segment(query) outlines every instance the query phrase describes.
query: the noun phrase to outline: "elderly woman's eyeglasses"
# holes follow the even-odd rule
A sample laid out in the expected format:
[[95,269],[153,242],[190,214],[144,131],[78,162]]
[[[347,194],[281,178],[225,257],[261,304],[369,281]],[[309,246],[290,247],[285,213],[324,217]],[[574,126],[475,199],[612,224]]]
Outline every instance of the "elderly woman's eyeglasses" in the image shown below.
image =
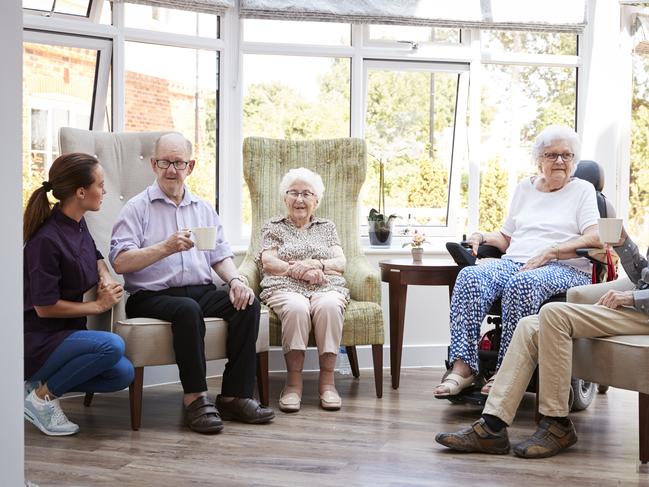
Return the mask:
[[574,153],[565,152],[563,153],[553,153],[555,152],[549,153],[547,152],[543,154],[543,159],[547,162],[556,162],[559,158],[566,163],[571,162],[574,158]]
[[172,163],[176,170],[184,170],[188,165],[190,161],[181,161],[183,160],[175,161],[171,161],[163,159],[155,160],[157,167],[163,169],[167,169]]
[[286,195],[293,199],[297,199],[298,197],[302,196],[303,199],[307,200],[312,198],[315,197],[315,193],[312,192],[307,190],[301,191],[302,192],[295,190],[288,190],[287,192],[286,190]]

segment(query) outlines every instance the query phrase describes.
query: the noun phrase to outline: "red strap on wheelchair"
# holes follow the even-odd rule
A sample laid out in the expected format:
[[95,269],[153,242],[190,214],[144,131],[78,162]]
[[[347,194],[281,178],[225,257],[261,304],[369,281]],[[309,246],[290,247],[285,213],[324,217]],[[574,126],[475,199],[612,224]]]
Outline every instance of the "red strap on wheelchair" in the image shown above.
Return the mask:
[[[607,266],[607,282],[609,282],[617,279],[618,275],[617,274],[615,264],[614,266],[610,248],[606,248],[605,252],[606,256]],[[591,280],[593,284],[598,283],[598,279],[597,266],[593,264],[592,269],[592,276]]]
[[617,279],[617,275],[615,265],[614,267],[611,251],[611,249],[607,247],[606,249],[607,265],[607,275],[608,281],[612,281]]

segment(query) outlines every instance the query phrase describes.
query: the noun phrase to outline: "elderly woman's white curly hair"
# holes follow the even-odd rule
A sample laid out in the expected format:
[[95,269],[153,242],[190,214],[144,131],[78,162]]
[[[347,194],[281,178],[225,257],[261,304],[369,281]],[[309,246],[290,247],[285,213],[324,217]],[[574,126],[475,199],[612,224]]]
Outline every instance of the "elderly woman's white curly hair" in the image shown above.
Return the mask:
[[289,170],[282,179],[279,186],[280,197],[283,198],[286,196],[286,191],[295,183],[299,181],[305,183],[311,187],[317,198],[316,208],[318,207],[324,193],[325,188],[322,179],[320,175],[306,168],[302,167]]
[[[579,161],[580,143],[579,135],[570,127],[563,125],[550,125],[541,131],[536,138],[532,150],[532,156],[535,163],[540,164],[542,156],[546,147],[556,142],[566,142],[570,147],[570,151],[575,154],[573,161]],[[573,172],[576,165],[576,163],[573,167]]]

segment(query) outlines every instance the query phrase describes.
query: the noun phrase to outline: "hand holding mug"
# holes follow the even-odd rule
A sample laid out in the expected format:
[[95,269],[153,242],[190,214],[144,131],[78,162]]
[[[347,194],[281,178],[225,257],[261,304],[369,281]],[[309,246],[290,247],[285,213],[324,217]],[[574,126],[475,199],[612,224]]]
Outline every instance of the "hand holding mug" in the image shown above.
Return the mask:
[[167,250],[169,254],[185,251],[190,249],[194,246],[194,242],[191,239],[191,231],[187,229],[184,229],[174,233],[164,241],[164,245]]

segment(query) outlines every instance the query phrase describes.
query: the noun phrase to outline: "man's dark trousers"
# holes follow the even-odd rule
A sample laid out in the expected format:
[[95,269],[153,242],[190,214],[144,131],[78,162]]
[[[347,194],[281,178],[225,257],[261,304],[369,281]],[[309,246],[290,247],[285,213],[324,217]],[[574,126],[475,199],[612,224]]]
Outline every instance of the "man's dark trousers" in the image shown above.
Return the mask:
[[228,333],[226,346],[227,362],[223,376],[222,396],[252,398],[255,384],[256,362],[256,343],[259,327],[260,305],[257,299],[244,310],[237,311],[230,301],[228,292],[217,288],[212,284],[170,288],[159,291],[139,291],[128,298],[126,305],[126,313],[129,318],[146,317],[170,321],[172,325],[173,344],[181,382],[185,393],[201,392],[207,390],[206,377],[206,365],[204,349],[205,328],[204,317],[222,317],[228,323]]

